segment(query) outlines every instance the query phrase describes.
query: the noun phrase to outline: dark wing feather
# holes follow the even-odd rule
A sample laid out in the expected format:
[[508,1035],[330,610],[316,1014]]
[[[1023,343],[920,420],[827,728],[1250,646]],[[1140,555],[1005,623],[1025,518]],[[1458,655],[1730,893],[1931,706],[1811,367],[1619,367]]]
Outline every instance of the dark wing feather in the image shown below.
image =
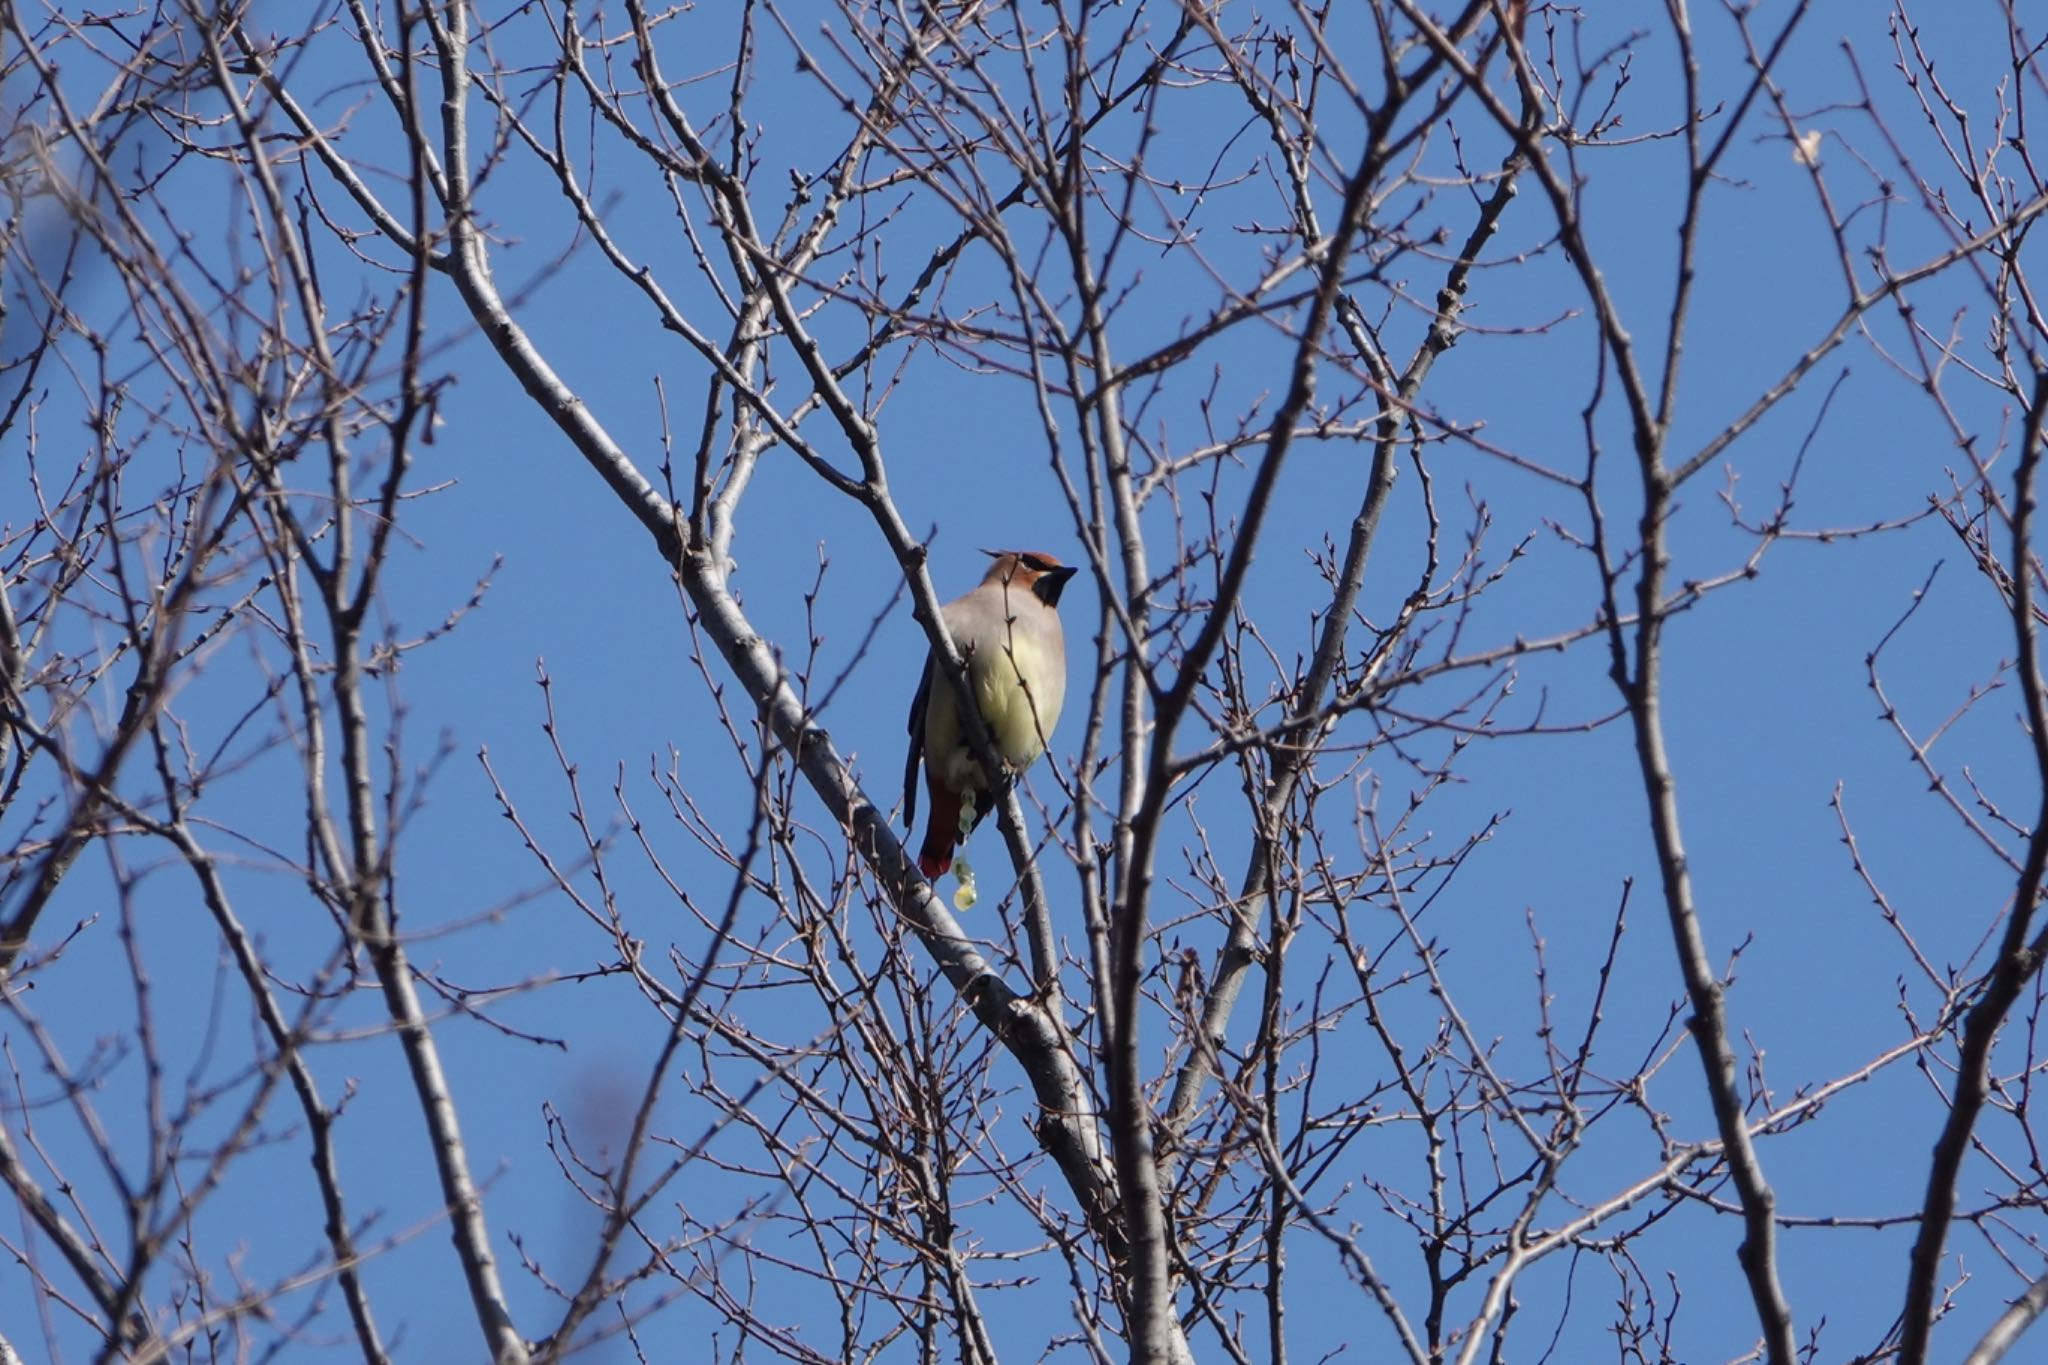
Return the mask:
[[908,718],[907,728],[909,737],[907,751],[904,784],[903,813],[906,830],[914,829],[916,806],[916,781],[919,761],[923,755],[925,720],[932,682],[933,660],[928,654]]

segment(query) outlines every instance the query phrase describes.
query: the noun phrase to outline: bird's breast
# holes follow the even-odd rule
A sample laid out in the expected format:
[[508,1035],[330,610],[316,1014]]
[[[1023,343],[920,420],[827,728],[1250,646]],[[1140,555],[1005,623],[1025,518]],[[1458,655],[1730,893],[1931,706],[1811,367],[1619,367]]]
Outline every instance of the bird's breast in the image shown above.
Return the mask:
[[1044,751],[1046,739],[1056,724],[1063,700],[1065,675],[1063,651],[1050,650],[1030,635],[1020,633],[984,659],[979,651],[970,668],[978,705],[999,749],[1012,767],[1020,769],[1035,761]]

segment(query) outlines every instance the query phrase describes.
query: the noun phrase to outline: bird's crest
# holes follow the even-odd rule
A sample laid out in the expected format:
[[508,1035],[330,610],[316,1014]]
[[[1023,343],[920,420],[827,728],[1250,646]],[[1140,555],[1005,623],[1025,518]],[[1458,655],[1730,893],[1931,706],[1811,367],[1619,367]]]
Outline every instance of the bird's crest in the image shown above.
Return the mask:
[[1010,550],[995,550],[983,549],[982,553],[994,559],[1000,559],[1012,555],[1025,567],[1039,573],[1053,572],[1064,567],[1057,557],[1047,553],[1038,551]]

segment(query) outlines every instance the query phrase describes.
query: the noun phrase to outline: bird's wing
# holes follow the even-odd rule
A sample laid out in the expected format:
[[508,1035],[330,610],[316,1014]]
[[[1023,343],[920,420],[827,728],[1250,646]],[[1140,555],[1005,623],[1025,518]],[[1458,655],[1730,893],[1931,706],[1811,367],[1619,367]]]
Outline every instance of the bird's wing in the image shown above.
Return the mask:
[[925,721],[932,682],[933,660],[928,654],[907,721],[908,739],[904,786],[903,810],[906,829],[913,829],[916,809],[916,781],[918,765],[923,753]]

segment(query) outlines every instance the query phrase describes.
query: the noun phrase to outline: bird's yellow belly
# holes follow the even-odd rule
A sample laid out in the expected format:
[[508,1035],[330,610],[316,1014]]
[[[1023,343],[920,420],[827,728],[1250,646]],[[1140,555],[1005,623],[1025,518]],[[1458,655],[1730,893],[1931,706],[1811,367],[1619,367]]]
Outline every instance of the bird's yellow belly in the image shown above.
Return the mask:
[[[984,669],[976,669],[974,679],[978,702],[999,749],[1012,768],[1021,769],[1033,763],[1045,750],[1046,738],[1056,723],[1063,698],[1064,672],[1033,640],[1019,637]],[[1040,680],[1035,687],[1026,687],[1025,677]]]
[[1041,727],[1045,722],[1007,659],[989,678],[976,678],[977,701],[997,747],[1012,768],[1021,769],[1036,761],[1045,748]]
[[[1063,698],[1064,678],[1058,669],[1047,668],[1031,642],[1019,639],[991,658],[970,657],[969,672],[976,703],[1006,764],[1014,771],[1030,766],[1045,750],[1045,738],[1055,724]],[[948,689],[935,688],[927,715],[926,758],[943,781],[956,788],[986,788],[988,780],[973,756]],[[1027,674],[1051,680],[1046,685],[1029,690],[1022,679]]]

